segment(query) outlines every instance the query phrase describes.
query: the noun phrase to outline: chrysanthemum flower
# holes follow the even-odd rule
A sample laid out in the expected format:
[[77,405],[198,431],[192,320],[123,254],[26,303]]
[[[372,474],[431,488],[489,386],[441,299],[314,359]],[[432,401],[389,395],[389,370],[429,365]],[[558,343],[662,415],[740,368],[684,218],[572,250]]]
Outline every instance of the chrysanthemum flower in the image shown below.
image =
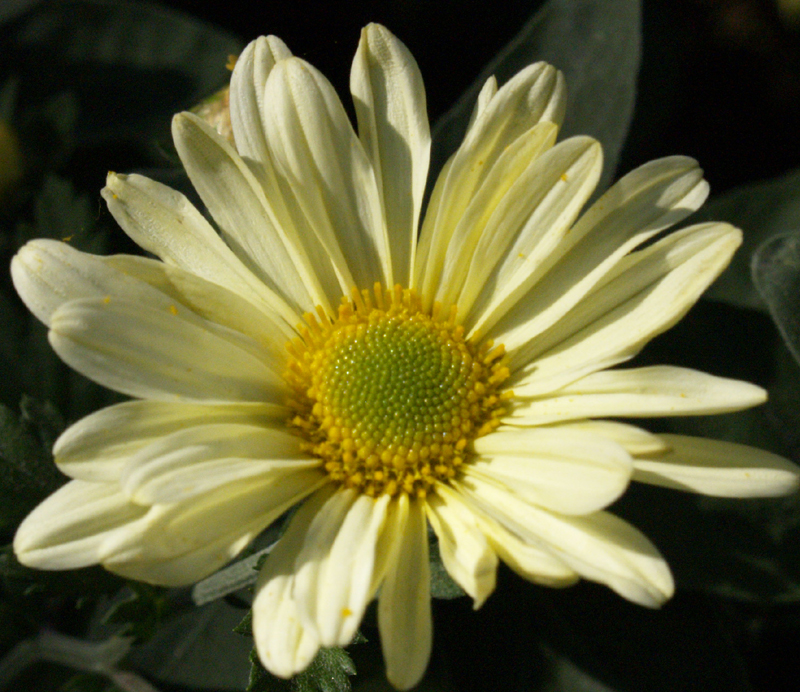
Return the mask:
[[110,174],[103,195],[118,223],[138,245],[160,258],[86,255],[58,242],[35,241],[22,248],[11,266],[16,288],[32,312],[48,326],[52,347],[71,368],[135,400],[104,409],[72,425],[55,444],[56,464],[72,479],[31,513],[16,533],[15,550],[22,563],[49,570],[98,564],[127,577],[169,586],[193,583],[220,568],[288,509],[301,504],[259,575],[253,605],[253,632],[262,663],[277,676],[291,676],[306,667],[320,647],[349,644],[369,603],[377,594],[379,627],[390,682],[404,690],[421,679],[432,647],[427,526],[433,528],[447,572],[480,607],[493,589],[499,559],[533,583],[562,586],[583,578],[606,584],[630,601],[657,607],[674,592],[669,568],[647,537],[605,510],[634,481],[720,496],[777,495],[795,490],[798,470],[786,460],[748,447],[674,435],[656,435],[613,418],[723,413],[760,404],[766,396],[757,386],[675,367],[615,368],[682,317],[730,260],[741,233],[725,223],[705,223],[656,237],[702,205],[708,188],[695,161],[678,156],[655,161],[626,175],[583,213],[602,168],[601,146],[588,136],[555,143],[566,100],[562,76],[548,64],[532,64],[499,89],[493,78],[481,90],[464,142],[439,175],[418,234],[431,142],[422,80],[411,54],[386,29],[372,24],[363,31],[351,74],[358,135],[328,80],[274,37],[261,38],[248,45],[234,69],[230,93],[235,148],[195,115],[179,113],[172,124],[176,149],[216,228],[182,195],[145,177]]

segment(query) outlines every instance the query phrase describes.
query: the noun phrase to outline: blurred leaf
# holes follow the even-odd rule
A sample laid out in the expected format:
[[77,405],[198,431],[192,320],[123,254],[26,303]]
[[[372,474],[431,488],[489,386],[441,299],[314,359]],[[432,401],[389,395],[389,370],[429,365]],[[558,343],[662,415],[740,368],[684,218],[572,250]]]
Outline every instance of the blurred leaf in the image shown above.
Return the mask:
[[20,224],[17,230],[17,246],[20,247],[33,238],[47,238],[64,241],[80,250],[97,254],[102,254],[106,250],[107,239],[105,233],[97,232],[95,222],[96,212],[86,194],[78,194],[69,180],[51,174],[45,177],[40,191],[34,203],[33,224]]
[[143,645],[135,648],[127,658],[130,667],[151,679],[202,690],[228,690],[240,692],[248,685],[249,657],[253,642],[234,633],[233,630],[241,620],[241,610],[232,607],[223,600],[219,600],[205,606],[188,610],[167,619],[151,639]]
[[81,673],[72,677],[64,685],[59,688],[57,692],[122,692],[119,687],[110,683],[106,677],[99,675],[85,673]]
[[764,242],[753,255],[752,262],[753,279],[758,290],[765,302],[787,346],[796,360],[800,363],[800,231],[788,234],[776,236]]
[[307,669],[295,677],[292,681],[292,692],[348,692],[352,689],[349,677],[357,674],[351,658],[344,649],[335,647],[333,648],[322,648]]
[[29,9],[42,0],[5,0],[0,7],[0,22],[5,22],[11,20],[18,15]]
[[717,220],[729,222],[741,228],[744,234],[744,241],[730,265],[706,293],[705,297],[723,301],[742,307],[764,309],[764,302],[756,290],[750,272],[751,259],[758,248],[772,237],[800,227],[800,171],[796,171],[775,179],[742,186],[713,199],[701,209],[699,213],[692,217],[693,221]]
[[[146,1],[52,0],[38,6],[17,22],[7,43],[14,48],[9,58],[23,84],[35,84],[40,93],[28,93],[30,99],[42,98],[44,94],[66,91],[76,94],[81,112],[78,124],[78,135],[82,142],[98,142],[117,137],[150,138],[165,127],[172,113],[192,106],[224,84],[230,76],[225,67],[229,55],[240,53],[241,43],[228,33],[192,17]],[[131,94],[145,94],[148,98],[131,98]]]
[[135,642],[139,644],[152,638],[156,632],[169,611],[169,593],[167,589],[139,582],[129,582],[125,594],[108,610],[103,619],[105,624],[117,624],[124,623],[125,627],[116,634],[133,637]]
[[547,656],[547,681],[539,688],[538,692],[615,692],[615,690],[600,681],[574,663],[567,657],[545,647],[545,652]]
[[32,621],[39,616],[43,621],[54,615],[56,599],[62,598],[72,602],[75,607],[88,606],[91,598],[120,590],[121,579],[98,566],[61,572],[32,569],[21,564],[15,556],[11,544],[0,549],[0,584],[4,593],[8,596],[23,618]]
[[0,405],[0,531],[14,528],[34,506],[66,481],[53,464],[50,449],[53,435],[59,427],[55,412],[50,407],[26,400],[22,416],[18,416],[5,406]]
[[540,60],[547,61],[564,72],[568,93],[567,111],[561,137],[584,134],[596,137],[603,145],[605,164],[599,188],[603,189],[613,180],[617,162],[632,118],[640,59],[641,36],[639,0],[548,0],[530,19],[515,38],[490,62],[475,82],[435,125],[432,169],[437,172],[461,142],[478,93],[488,77],[494,74],[501,85],[525,66]]

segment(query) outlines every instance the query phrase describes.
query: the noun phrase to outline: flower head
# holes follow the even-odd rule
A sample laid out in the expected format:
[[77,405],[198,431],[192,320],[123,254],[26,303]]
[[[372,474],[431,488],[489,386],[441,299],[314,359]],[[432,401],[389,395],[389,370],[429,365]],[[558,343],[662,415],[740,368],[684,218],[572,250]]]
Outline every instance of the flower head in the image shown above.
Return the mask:
[[657,607],[674,591],[669,569],[655,548],[639,531],[605,510],[633,480],[718,496],[776,495],[796,489],[798,469],[778,456],[728,443],[646,432],[616,418],[717,413],[754,406],[766,398],[757,386],[674,367],[615,368],[682,317],[730,260],[741,233],[725,223],[707,223],[657,235],[699,208],[708,191],[696,162],[678,156],[655,161],[627,174],[582,214],[603,165],[600,144],[586,136],[555,143],[565,104],[563,78],[548,64],[530,65],[501,87],[491,78],[480,93],[464,142],[439,175],[418,234],[431,143],[421,76],[408,50],[384,28],[373,24],[363,31],[351,76],[358,135],[327,79],[272,36],[252,42],[236,63],[229,93],[234,146],[193,113],[177,114],[172,129],[178,153],[216,228],[182,195],[143,176],[110,174],[103,195],[112,214],[132,239],[159,258],[86,255],[54,241],[34,241],[20,250],[11,268],[21,298],[49,328],[52,347],[73,369],[135,400],[101,410],[71,426],[55,444],[56,463],[72,480],[29,514],[15,537],[19,560],[49,570],[100,564],[121,575],[163,585],[191,584],[217,570],[288,509],[300,505],[260,573],[253,604],[253,632],[262,664],[279,676],[291,676],[306,667],[321,646],[349,644],[370,601],[378,595],[378,619],[389,679],[398,688],[412,687],[425,671],[431,642],[427,525],[435,531],[445,568],[479,607],[492,591],[499,559],[530,581],[559,587],[583,578],[603,583],[634,602]]

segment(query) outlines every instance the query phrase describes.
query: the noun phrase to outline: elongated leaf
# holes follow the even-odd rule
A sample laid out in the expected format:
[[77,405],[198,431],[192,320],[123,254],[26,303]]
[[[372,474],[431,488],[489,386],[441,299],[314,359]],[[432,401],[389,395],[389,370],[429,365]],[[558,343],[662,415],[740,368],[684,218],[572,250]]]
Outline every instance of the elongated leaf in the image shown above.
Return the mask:
[[755,287],[751,276],[750,265],[755,251],[764,243],[774,236],[789,232],[800,227],[800,169],[781,177],[742,186],[710,200],[695,217],[698,221],[714,219],[729,222],[743,229],[744,241],[730,265],[706,293],[704,297],[727,302],[737,306],[764,310],[766,306]]
[[199,608],[193,608],[166,621],[157,633],[144,645],[133,651],[129,657],[131,667],[153,680],[200,690],[226,690],[240,692],[246,688],[248,683],[249,657],[252,646],[251,640],[232,632],[242,617],[242,611],[229,605],[223,599]]
[[800,230],[788,234],[775,236],[761,245],[753,256],[752,265],[753,279],[758,290],[765,302],[788,348],[796,360],[800,363]]

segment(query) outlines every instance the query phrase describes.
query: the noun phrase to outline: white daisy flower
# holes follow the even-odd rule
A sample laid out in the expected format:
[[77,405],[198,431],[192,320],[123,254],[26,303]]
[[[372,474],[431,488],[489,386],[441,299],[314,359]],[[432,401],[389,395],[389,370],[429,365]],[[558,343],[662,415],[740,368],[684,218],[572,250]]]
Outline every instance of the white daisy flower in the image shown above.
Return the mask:
[[546,63],[530,65],[501,87],[490,78],[480,93],[464,142],[440,173],[418,233],[429,159],[430,138],[422,79],[409,51],[383,27],[371,24],[363,31],[350,78],[359,130],[357,135],[329,81],[274,37],[260,38],[244,49],[231,78],[230,103],[235,148],[195,114],[181,113],[173,121],[174,145],[216,228],[183,195],[142,176],[110,174],[103,194],[113,215],[132,240],[161,259],[92,256],[44,239],[27,244],[11,264],[15,287],[33,313],[49,327],[52,347],[67,364],[100,384],[134,398],[74,423],[55,444],[56,463],[72,480],[37,507],[20,526],[13,545],[23,564],[46,569],[71,569],[99,563],[119,575],[167,586],[189,585],[219,569],[288,509],[302,503],[260,573],[253,604],[254,641],[264,667],[284,678],[303,670],[321,647],[349,644],[371,599],[378,597],[378,620],[389,680],[400,690],[414,686],[424,671],[432,648],[427,525],[435,531],[446,570],[479,607],[493,590],[499,559],[532,582],[560,587],[582,578],[604,583],[629,600],[654,608],[672,595],[674,585],[665,561],[645,536],[606,510],[633,480],[718,496],[780,495],[797,488],[797,467],[773,454],[733,444],[651,432],[609,418],[709,414],[748,408],[766,399],[760,387],[676,367],[615,368],[682,317],[730,260],[742,234],[725,223],[705,223],[656,237],[700,207],[709,189],[695,161],[682,157],[661,158],[628,174],[581,214],[602,170],[601,146],[588,136],[555,143],[566,102],[563,77]]

